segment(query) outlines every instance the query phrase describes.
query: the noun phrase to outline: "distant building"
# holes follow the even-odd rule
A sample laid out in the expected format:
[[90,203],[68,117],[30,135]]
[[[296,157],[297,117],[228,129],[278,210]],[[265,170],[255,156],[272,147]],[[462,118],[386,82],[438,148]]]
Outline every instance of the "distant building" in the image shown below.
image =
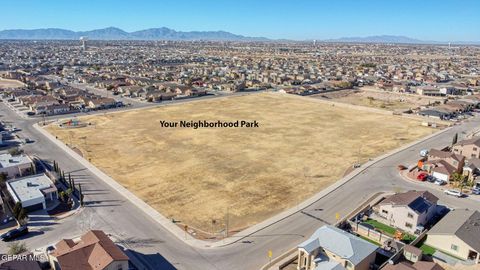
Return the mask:
[[47,203],[58,199],[58,191],[51,179],[47,175],[43,174],[39,174],[21,178],[17,178],[12,180],[7,181],[6,185],[8,191],[13,199],[15,203],[20,202],[23,208],[27,211],[33,211],[47,208]]
[[78,239],[64,239],[57,243],[53,252],[48,256],[53,270],[70,270],[83,269],[88,270],[92,269],[99,270],[128,270],[128,257],[124,254],[120,248],[116,246],[113,242],[103,231],[97,230],[91,230]]
[[0,154],[0,173],[5,173],[7,176],[7,178],[11,178],[24,176],[32,173],[31,170],[33,163],[31,159],[26,155],[19,155],[13,156],[7,153],[8,154]]

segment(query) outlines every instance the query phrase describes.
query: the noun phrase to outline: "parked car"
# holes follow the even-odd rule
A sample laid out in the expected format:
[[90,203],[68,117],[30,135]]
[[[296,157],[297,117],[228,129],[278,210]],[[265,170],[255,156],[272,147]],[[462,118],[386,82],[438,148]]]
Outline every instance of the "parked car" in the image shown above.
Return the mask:
[[476,195],[480,195],[480,188],[477,187],[472,189],[472,194]]
[[6,242],[7,241],[13,240],[21,236],[28,234],[29,231],[27,226],[21,226],[21,227],[14,229],[11,230],[1,235],[0,236],[1,239]]
[[433,183],[437,181],[437,178],[431,175],[428,175],[426,179],[428,182]]
[[445,180],[440,179],[436,179],[434,183],[437,185],[441,185],[439,186],[444,185],[447,183]]
[[444,193],[448,195],[455,196],[459,198],[464,196],[465,195],[461,192],[457,190],[449,189],[451,190],[445,190]]
[[417,175],[417,180],[421,181],[425,181],[427,179],[428,175],[427,173],[421,173]]

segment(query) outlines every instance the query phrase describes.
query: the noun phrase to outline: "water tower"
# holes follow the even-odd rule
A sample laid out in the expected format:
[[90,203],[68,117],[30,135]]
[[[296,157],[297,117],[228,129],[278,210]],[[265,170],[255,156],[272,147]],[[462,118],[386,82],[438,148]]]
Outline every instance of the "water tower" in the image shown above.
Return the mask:
[[85,51],[87,49],[87,45],[86,43],[88,39],[89,38],[85,36],[81,36],[83,37],[80,37],[80,40],[82,45],[82,49]]

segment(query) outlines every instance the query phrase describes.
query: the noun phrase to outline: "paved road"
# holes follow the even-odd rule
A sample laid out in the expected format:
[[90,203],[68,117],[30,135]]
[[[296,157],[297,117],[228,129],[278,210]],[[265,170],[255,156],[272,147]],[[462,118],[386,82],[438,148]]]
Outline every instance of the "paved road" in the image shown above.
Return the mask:
[[[101,229],[121,240],[123,244],[139,253],[138,257],[151,269],[257,269],[267,262],[267,251],[271,249],[275,257],[309,237],[313,231],[327,222],[332,224],[335,220],[335,213],[345,214],[352,210],[371,195],[379,191],[400,191],[423,188],[420,184],[406,181],[400,177],[396,169],[397,164],[409,164],[415,162],[421,149],[433,147],[441,147],[450,143],[454,133],[472,130],[479,126],[480,119],[473,119],[438,136],[399,152],[373,165],[347,183],[304,210],[255,233],[236,243],[225,247],[210,249],[195,249],[173,236],[116,192],[83,167],[75,160],[61,150],[32,127],[33,121],[20,118],[4,104],[0,104],[1,119],[15,122],[15,126],[22,129],[23,136],[36,140],[34,144],[26,145],[24,149],[50,161],[57,160],[66,172],[71,172],[77,183],[81,183],[88,203],[83,212],[77,216],[70,217],[55,224],[50,224],[25,240],[30,248],[35,248],[56,242],[61,238],[76,236],[89,228]],[[478,201],[466,198],[460,199],[446,196],[440,191],[432,189],[432,192],[440,198],[440,202],[454,208],[463,207],[480,210],[480,205]],[[0,243],[0,251],[6,249],[5,243]]]

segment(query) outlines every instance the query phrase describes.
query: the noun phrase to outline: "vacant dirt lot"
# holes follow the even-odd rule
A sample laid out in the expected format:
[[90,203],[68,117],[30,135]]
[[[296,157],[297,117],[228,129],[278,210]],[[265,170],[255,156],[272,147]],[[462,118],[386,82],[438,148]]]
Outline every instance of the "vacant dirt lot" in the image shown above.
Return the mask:
[[[52,124],[46,128],[66,143],[72,144],[83,152],[83,156],[169,218],[173,218],[209,232],[213,230],[219,232],[224,227],[227,210],[230,217],[230,228],[234,230],[252,225],[296,204],[338,180],[347,168],[359,160],[364,161],[426,135],[433,133],[433,129],[422,127],[418,121],[363,111],[348,110],[325,104],[317,100],[289,95],[265,93],[246,96],[207,100],[151,109],[84,117],[81,121],[90,122],[91,126],[74,129],[64,129]],[[175,121],[184,120],[232,121],[239,120],[257,120],[261,125],[257,128],[161,128],[159,120]],[[212,227],[212,219],[217,220]]]
[[356,105],[376,108],[394,111],[404,111],[416,108],[423,105],[427,105],[430,103],[441,100],[438,98],[424,97],[416,95],[395,93],[384,91],[357,90],[349,89],[348,90],[344,90],[316,95],[315,98],[321,98],[333,101]]
[[11,80],[1,79],[0,77],[0,89],[3,88],[17,88],[22,87],[25,85],[21,82],[16,80]]

